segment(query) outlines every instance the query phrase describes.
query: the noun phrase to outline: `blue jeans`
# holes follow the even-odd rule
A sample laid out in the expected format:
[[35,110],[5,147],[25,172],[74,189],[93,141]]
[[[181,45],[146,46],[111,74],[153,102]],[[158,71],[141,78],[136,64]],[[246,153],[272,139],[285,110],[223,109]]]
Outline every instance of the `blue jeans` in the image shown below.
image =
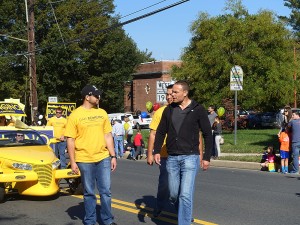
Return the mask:
[[158,211],[162,210],[164,207],[164,206],[169,199],[169,195],[168,180],[168,174],[166,166],[167,158],[161,158],[159,169],[160,170],[158,186],[157,197],[157,206],[156,206]]
[[[115,153],[117,157],[123,157],[124,151],[124,143],[123,136],[114,136],[114,143],[115,149]],[[119,155],[119,151],[120,149],[120,153]]]
[[111,193],[110,189],[111,183],[111,161],[110,157],[104,159],[99,162],[91,163],[84,163],[76,162],[80,170],[81,176],[81,180],[83,185],[84,193],[84,202],[85,212],[84,223],[85,225],[96,224],[97,217],[96,214],[96,205],[95,186],[95,182],[99,192],[101,205],[100,212],[101,219],[104,224],[107,225],[115,221],[111,211]]
[[135,153],[135,149],[133,148],[131,148],[130,153],[131,158],[134,158]]
[[193,207],[193,200],[195,179],[198,171],[200,163],[200,159],[199,155],[180,155],[176,156],[168,156],[167,163],[168,181],[169,187],[171,204],[172,202],[178,210],[178,225],[190,225],[191,223]]
[[300,142],[293,142],[292,144],[293,160],[293,172],[298,173],[299,171],[299,154],[300,146]]
[[55,152],[56,158],[57,156],[60,160],[61,167],[59,168],[64,169],[66,168],[66,158],[65,154],[66,146],[66,141],[61,141],[63,142],[59,142],[55,144]]

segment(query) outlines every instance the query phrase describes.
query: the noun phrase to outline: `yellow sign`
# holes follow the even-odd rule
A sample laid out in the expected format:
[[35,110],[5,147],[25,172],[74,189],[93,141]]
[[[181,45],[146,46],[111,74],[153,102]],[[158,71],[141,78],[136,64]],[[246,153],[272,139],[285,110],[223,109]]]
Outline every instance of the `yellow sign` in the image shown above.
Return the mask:
[[26,116],[25,112],[23,111],[19,105],[20,104],[14,103],[4,102],[0,102],[0,116]]
[[58,107],[61,107],[63,109],[63,113],[62,115],[66,118],[70,115],[72,111],[76,109],[76,103],[59,103],[48,102],[47,105],[46,114],[48,119],[54,116],[55,116],[55,112]]

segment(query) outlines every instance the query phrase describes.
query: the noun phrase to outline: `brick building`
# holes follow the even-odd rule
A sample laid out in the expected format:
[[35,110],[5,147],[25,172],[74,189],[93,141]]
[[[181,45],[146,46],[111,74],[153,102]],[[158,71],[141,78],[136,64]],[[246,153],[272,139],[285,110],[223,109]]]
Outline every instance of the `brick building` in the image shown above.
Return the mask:
[[166,90],[166,86],[174,82],[171,77],[170,71],[173,65],[181,66],[182,61],[172,61],[165,60],[161,61],[156,61],[144,63],[140,64],[136,71],[133,75],[133,80],[126,83],[124,89],[124,112],[135,112],[138,110],[142,111],[146,111],[146,102],[149,101],[153,103],[158,103],[162,106],[166,101],[165,96]]

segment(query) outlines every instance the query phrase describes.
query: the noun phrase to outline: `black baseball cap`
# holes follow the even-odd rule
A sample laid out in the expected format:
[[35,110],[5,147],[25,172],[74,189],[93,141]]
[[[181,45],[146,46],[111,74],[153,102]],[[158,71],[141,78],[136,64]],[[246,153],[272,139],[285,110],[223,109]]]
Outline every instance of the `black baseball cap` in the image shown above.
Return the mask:
[[102,94],[102,91],[98,89],[95,85],[87,85],[82,89],[81,93],[82,97],[85,97],[87,95],[92,96],[90,95],[99,96]]

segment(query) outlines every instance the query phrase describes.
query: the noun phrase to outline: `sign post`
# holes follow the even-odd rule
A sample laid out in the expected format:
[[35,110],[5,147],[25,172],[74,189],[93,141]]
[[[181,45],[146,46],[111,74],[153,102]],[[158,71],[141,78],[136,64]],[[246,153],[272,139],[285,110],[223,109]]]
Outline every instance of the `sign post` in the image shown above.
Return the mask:
[[236,146],[237,132],[237,91],[243,90],[243,71],[241,67],[237,65],[236,65],[230,69],[230,89],[231,91],[235,91],[235,97],[234,122],[234,143]]

